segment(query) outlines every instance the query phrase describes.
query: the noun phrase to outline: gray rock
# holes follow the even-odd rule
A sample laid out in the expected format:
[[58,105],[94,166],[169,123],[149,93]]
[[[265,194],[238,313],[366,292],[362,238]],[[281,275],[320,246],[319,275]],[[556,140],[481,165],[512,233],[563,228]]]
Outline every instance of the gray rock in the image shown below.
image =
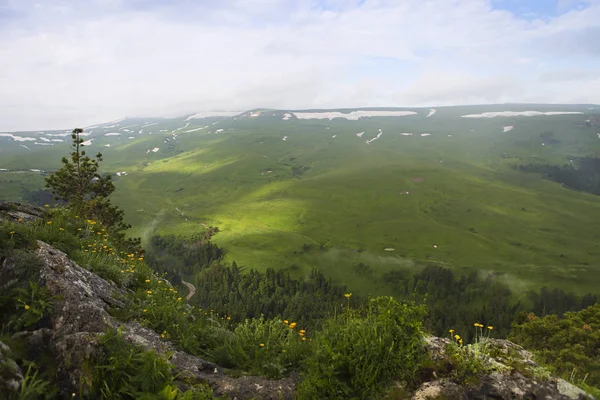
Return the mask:
[[557,388],[560,393],[564,396],[569,399],[576,400],[595,400],[595,398],[586,392],[574,385],[568,382],[563,379],[558,378],[556,381]]
[[0,341],[0,395],[10,395],[10,393],[18,393],[24,378],[21,369],[11,357],[11,350],[7,345]]
[[43,208],[35,206],[13,202],[0,202],[0,218],[4,218],[14,222],[22,221],[20,222],[34,222],[40,219],[46,212]]

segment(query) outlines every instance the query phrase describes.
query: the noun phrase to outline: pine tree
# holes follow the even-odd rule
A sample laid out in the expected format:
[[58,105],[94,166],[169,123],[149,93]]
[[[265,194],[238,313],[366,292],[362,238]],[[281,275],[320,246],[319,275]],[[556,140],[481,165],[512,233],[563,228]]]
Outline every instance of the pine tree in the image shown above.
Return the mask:
[[98,153],[95,159],[89,157],[83,149],[84,145],[84,141],[81,137],[82,129],[77,128],[72,131],[72,147],[71,160],[63,156],[62,161],[63,167],[53,174],[46,178],[46,185],[57,199],[63,200],[73,207],[78,208],[82,207],[85,203],[98,197],[107,198],[115,189],[110,175],[103,177],[98,174],[99,165],[102,160],[102,154]]
[[83,129],[77,128],[72,131],[71,158],[62,157],[62,168],[46,178],[46,185],[50,190],[57,200],[62,200],[79,215],[89,219],[100,221],[113,235],[113,239],[121,241],[124,246],[133,249],[139,248],[140,238],[126,240],[123,231],[132,227],[123,221],[124,212],[112,204],[108,198],[115,190],[110,174],[102,177],[98,172],[99,166],[102,161],[102,154],[98,153],[95,158],[90,158],[83,149],[84,141],[81,137]]

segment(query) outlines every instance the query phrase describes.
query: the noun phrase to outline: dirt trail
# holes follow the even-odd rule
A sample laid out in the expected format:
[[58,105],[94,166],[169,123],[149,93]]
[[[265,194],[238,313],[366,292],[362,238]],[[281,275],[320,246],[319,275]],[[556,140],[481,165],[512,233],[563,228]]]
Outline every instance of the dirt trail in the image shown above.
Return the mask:
[[189,292],[187,296],[186,297],[186,301],[189,301],[194,295],[196,290],[195,286],[188,282],[182,279],[182,283],[188,288]]

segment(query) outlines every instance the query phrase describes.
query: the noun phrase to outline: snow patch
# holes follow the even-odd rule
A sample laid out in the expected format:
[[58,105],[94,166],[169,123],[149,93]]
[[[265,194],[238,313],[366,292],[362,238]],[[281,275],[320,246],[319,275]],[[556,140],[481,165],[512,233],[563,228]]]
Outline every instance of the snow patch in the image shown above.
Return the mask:
[[187,133],[192,132],[199,131],[207,128],[209,126],[205,126],[203,127],[194,129],[186,131],[182,132],[184,133]]
[[288,113],[286,113],[284,114],[282,119],[285,120],[289,120],[292,116],[292,114]]
[[64,142],[64,140],[62,139],[51,139],[52,142]]
[[365,132],[363,131],[356,134],[356,136],[358,136],[359,138],[363,138],[362,137]]
[[155,153],[159,151],[159,149],[160,148],[156,147],[151,150],[151,151]]
[[295,116],[300,119],[327,119],[331,120],[335,118],[344,118],[350,120],[356,120],[367,117],[390,117],[401,116],[416,115],[417,113],[413,111],[367,111],[360,110],[356,111],[353,111],[349,113],[333,112],[294,112]]
[[432,135],[429,133],[421,133],[423,134],[419,135],[423,137],[430,136]]
[[111,147],[111,145],[109,144],[107,144],[103,147]]
[[122,134],[118,132],[113,132],[105,134],[105,136],[119,136]]
[[400,133],[400,135],[405,136],[411,136],[414,134],[412,133]]
[[197,113],[186,118],[186,122],[187,121],[191,119],[197,119],[213,117],[227,117],[236,116],[240,114],[240,112],[236,111],[233,112],[229,111],[223,112],[217,111],[214,111],[210,112],[203,112]]
[[159,123],[149,123],[151,124],[142,125],[141,128],[144,128],[150,126],[156,125]]
[[392,248],[385,248],[384,251],[391,252],[392,252],[396,249]]
[[0,137],[9,137],[13,139],[15,141],[23,142],[26,141],[34,141],[34,143],[37,139],[36,138],[26,137],[16,136],[12,134],[8,133],[0,133]]
[[52,143],[48,143],[36,142],[33,144],[38,145],[47,146],[51,146],[55,145]]
[[430,109],[430,111],[428,115],[426,116],[429,117],[435,114],[436,113],[436,109]]
[[371,140],[367,140],[366,143],[369,144],[375,140],[379,139],[381,137],[382,133],[382,129],[379,129],[379,131],[376,137],[372,138]]
[[338,135],[333,135],[332,138],[336,138],[337,136]]
[[40,137],[39,139],[45,142],[50,142],[52,141],[48,139],[43,137]]
[[129,137],[127,138],[129,139],[135,139],[135,137],[131,136]]
[[503,126],[503,132],[505,133],[510,131],[514,129],[514,126]]
[[28,147],[24,145],[20,145],[20,146],[25,148],[30,151],[31,151]]
[[88,140],[81,143],[81,144],[85,146],[88,146],[92,144],[92,141],[95,139],[90,139]]
[[218,129],[214,132],[216,133],[220,133],[224,131],[224,129]]
[[128,174],[127,173],[126,171],[121,171],[123,172],[116,172],[116,175],[120,177],[120,176],[124,176]]
[[286,141],[288,137],[286,136],[285,136],[281,139],[284,141]]
[[29,169],[29,171],[34,172],[41,172],[41,170],[39,169]]
[[464,118],[482,118],[505,117],[528,116],[539,116],[544,115],[548,116],[555,115],[564,115],[583,114],[583,112],[551,112],[529,111],[521,111],[517,112],[513,111],[503,111],[501,112],[486,112],[478,114],[470,114],[461,116]]

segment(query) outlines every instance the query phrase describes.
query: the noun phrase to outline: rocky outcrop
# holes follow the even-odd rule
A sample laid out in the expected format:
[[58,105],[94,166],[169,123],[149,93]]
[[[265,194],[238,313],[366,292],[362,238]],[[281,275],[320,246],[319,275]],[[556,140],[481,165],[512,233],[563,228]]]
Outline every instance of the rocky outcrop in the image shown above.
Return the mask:
[[[159,334],[136,323],[122,323],[108,313],[109,306],[120,308],[126,306],[119,299],[125,294],[124,290],[81,267],[71,260],[62,252],[43,242],[38,241],[37,255],[42,262],[39,278],[41,285],[46,287],[56,298],[50,321],[50,326],[29,332],[19,332],[15,336],[26,340],[30,348],[38,348],[48,346],[55,356],[59,375],[63,378],[62,387],[63,395],[77,391],[82,374],[82,365],[99,351],[98,337],[111,328],[120,328],[124,338],[132,344],[161,353],[168,352],[172,354],[170,361],[174,366],[182,389],[192,383],[207,383],[212,387],[215,394],[240,399],[292,399],[295,388],[295,379],[291,378],[275,381],[253,376],[234,378],[226,375],[220,366],[189,354],[178,351],[169,343],[161,339]],[[3,384],[18,387],[22,378],[21,370],[15,369],[15,373],[7,378],[2,378]],[[11,363],[3,351],[0,365],[16,366]]]
[[5,218],[14,222],[32,222],[37,220],[42,217],[45,213],[44,209],[40,207],[24,204],[12,202],[0,202],[0,216]]
[[445,364],[449,367],[449,377],[439,377],[432,381],[423,383],[413,395],[413,400],[456,399],[483,400],[503,400],[532,399],[555,400],[594,400],[594,397],[573,385],[561,379],[551,378],[549,373],[545,373],[533,360],[533,355],[518,345],[507,340],[489,339],[487,354],[494,354],[494,357],[488,356],[479,356],[486,366],[489,372],[477,378],[477,383],[461,386],[451,379],[452,362],[449,357],[446,350],[450,340],[446,338],[428,337],[425,342],[432,360],[440,365]]
[[24,378],[21,369],[11,357],[11,351],[9,347],[0,341],[0,393],[18,393]]

